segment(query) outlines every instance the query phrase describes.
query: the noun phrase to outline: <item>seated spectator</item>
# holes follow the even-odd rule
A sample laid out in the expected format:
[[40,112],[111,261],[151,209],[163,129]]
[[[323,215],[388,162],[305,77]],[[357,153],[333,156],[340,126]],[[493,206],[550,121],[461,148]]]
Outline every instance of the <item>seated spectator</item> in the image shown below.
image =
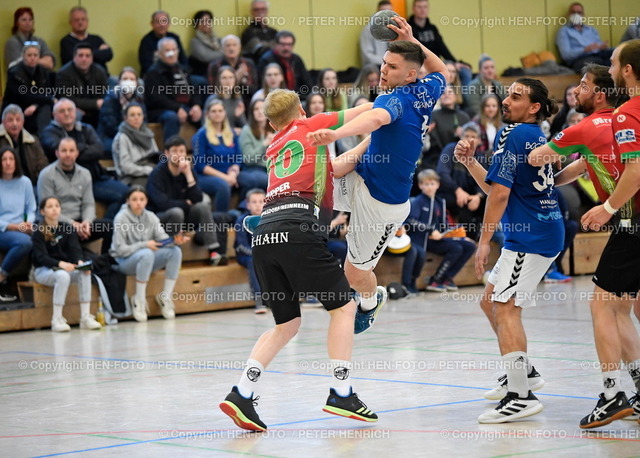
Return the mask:
[[32,261],[34,269],[34,280],[41,284],[53,287],[53,312],[51,326],[52,332],[68,332],[70,328],[62,314],[71,280],[77,281],[81,315],[80,328],[96,330],[102,327],[90,313],[91,289],[91,270],[79,269],[85,260],[76,232],[68,223],[60,221],[61,209],[60,201],[55,197],[49,196],[42,199],[39,206],[41,214],[43,218],[32,238],[33,242],[33,252]]
[[92,50],[93,62],[103,68],[108,75],[107,63],[113,59],[113,52],[110,46],[98,35],[88,34],[88,29],[89,21],[87,11],[83,6],[74,6],[69,13],[69,24],[71,27],[71,32],[60,40],[60,45],[62,66],[73,60],[76,46],[81,43],[88,43]]
[[93,63],[92,46],[86,43],[80,43],[74,49],[73,60],[62,66],[56,75],[56,85],[61,93],[69,94],[69,98],[73,101],[82,114],[82,121],[96,128],[98,124],[99,113],[108,90],[108,77],[106,71],[100,66]]
[[250,8],[251,20],[249,24],[242,34],[241,39],[242,48],[246,57],[251,58],[254,62],[258,62],[261,56],[274,47],[276,40],[277,30],[269,26],[268,9],[268,2],[265,0],[253,0]]
[[573,69],[576,73],[580,72],[586,62],[596,63],[607,66],[610,66],[610,60],[613,50],[606,41],[602,41],[597,30],[593,27],[585,25],[584,8],[581,3],[575,2],[569,6],[568,15],[568,22],[558,30],[556,37],[556,43],[559,53],[565,64]]
[[[339,150],[341,152],[347,151],[354,148],[364,140],[368,135],[356,135],[354,136],[346,137],[337,141],[340,145]],[[355,99],[351,107],[357,107],[366,103],[370,101],[367,96],[361,95]]]
[[104,145],[105,156],[108,157],[112,152],[112,145],[114,138],[118,132],[118,128],[123,119],[123,110],[129,103],[136,102],[141,106],[146,118],[146,108],[144,104],[144,87],[141,80],[138,79],[136,71],[131,67],[124,67],[120,73],[118,79],[118,83],[113,90],[109,91],[105,98],[99,114],[99,120],[97,132]]
[[[200,95],[196,93],[193,83],[190,77],[181,67],[178,62],[180,53],[177,43],[173,38],[164,38],[158,41],[158,61],[149,68],[145,78],[145,101],[150,122],[160,122],[163,127],[165,140],[179,133],[180,126],[186,122],[199,123],[202,117],[201,102]],[[171,88],[170,92],[167,88]]]
[[[143,187],[136,185],[129,190],[126,197],[126,202],[116,216],[114,223],[114,234],[112,244],[109,253],[117,262],[119,271],[126,275],[135,275],[136,279],[135,295],[131,297],[131,302],[134,319],[139,322],[147,321],[147,306],[146,294],[148,281],[152,272],[166,268],[163,290],[155,297],[164,319],[175,319],[175,306],[172,299],[175,284],[179,275],[182,259],[182,252],[179,246],[190,239],[179,232],[171,239],[162,227],[159,218],[152,212],[146,209],[148,201],[147,193]],[[171,243],[167,245],[163,245],[168,239]]]
[[567,115],[565,124],[563,127],[563,129],[577,124],[585,118],[585,114],[581,112],[576,111],[575,107],[574,109],[571,109]]
[[132,102],[124,109],[124,120],[120,125],[114,141],[114,163],[119,180],[127,186],[136,185],[145,186],[149,175],[159,160],[159,150],[154,138],[154,134],[148,127],[144,121],[144,113],[141,105],[136,102]]
[[193,157],[198,182],[203,191],[214,200],[216,212],[227,212],[229,208],[232,189],[240,188],[240,200],[244,199],[246,192],[250,189],[257,187],[257,180],[254,174],[241,171],[242,159],[238,136],[233,133],[222,102],[218,99],[210,97],[205,108],[205,123],[194,136],[192,142],[194,153]]
[[[305,109],[307,117],[309,118],[318,114],[326,112],[326,108],[324,98],[320,93],[315,92],[311,92],[307,97],[305,103]],[[338,155],[344,151],[340,147],[342,143],[340,139],[339,141],[331,143],[325,146],[328,150],[331,159],[335,158]]]
[[222,57],[223,54],[220,40],[215,34],[212,27],[213,23],[213,13],[208,10],[200,10],[193,16],[193,22],[195,26],[195,35],[190,42],[190,49],[191,53],[188,60],[193,74],[202,76],[206,76],[209,63]]
[[[34,44],[24,45],[23,59],[8,70],[6,86],[3,101],[3,109],[10,104],[15,104],[21,108],[25,117],[26,128],[40,136],[51,118],[51,110],[55,99],[51,90],[54,75],[44,67],[38,64],[39,46]],[[29,88],[25,93],[24,87]]]
[[497,133],[504,125],[501,114],[501,102],[498,96],[494,94],[486,94],[482,99],[480,107],[480,113],[472,120],[480,127],[480,143],[477,148],[477,152],[489,157],[493,154],[494,141]]
[[29,179],[23,176],[20,163],[15,151],[9,147],[1,147],[0,152],[0,250],[4,255],[0,269],[0,302],[12,302],[18,298],[9,292],[7,279],[16,269],[24,258],[30,255],[32,247],[31,237],[32,231],[32,225],[35,220],[36,204],[32,185]]
[[[258,72],[261,78],[268,64],[273,63],[279,64],[283,71],[286,89],[294,90],[300,94],[311,91],[312,83],[311,78],[301,57],[293,52],[295,44],[295,38],[294,34],[288,31],[279,31],[276,36],[276,43],[273,49],[266,52],[260,59],[258,65]],[[304,86],[305,89],[301,91]]]
[[326,68],[319,71],[317,86],[318,90],[323,97],[325,102],[325,110],[330,112],[333,111],[340,111],[348,108],[347,94],[343,91],[339,89],[337,72],[330,68]]
[[366,96],[369,101],[373,102],[379,93],[380,71],[380,67],[372,64],[363,66],[356,79],[353,93],[350,98],[351,107],[352,105],[353,107],[355,99],[362,95]]
[[148,205],[150,210],[155,212],[169,235],[174,236],[180,233],[185,225],[196,228],[194,242],[207,247],[210,252],[210,261],[212,265],[223,265],[227,263],[227,258],[216,251],[218,248],[225,249],[218,241],[210,205],[203,201],[203,194],[197,182],[190,162],[187,156],[186,141],[175,135],[164,144],[166,160],[159,163],[150,174],[146,188],[149,200]]
[[128,189],[127,185],[111,177],[99,162],[103,157],[103,145],[94,129],[90,125],[76,121],[76,109],[74,104],[71,100],[63,98],[58,101],[53,109],[54,119],[45,130],[42,139],[42,145],[50,161],[55,158],[55,153],[61,140],[69,137],[75,139],[75,146],[78,151],[78,156],[73,159],[91,173],[92,193],[96,200],[108,206],[105,216],[108,220],[113,218],[124,201],[124,196]]
[[39,173],[49,164],[39,140],[24,129],[24,117],[20,108],[16,105],[10,104],[2,111],[2,124],[0,127],[0,148],[7,146],[13,148],[20,164],[21,174],[31,180],[32,186],[36,186]]
[[160,10],[153,13],[151,19],[151,24],[152,30],[143,37],[140,43],[138,53],[138,60],[141,66],[141,77],[144,78],[148,69],[153,65],[156,59],[157,55],[156,51],[159,50],[158,44],[161,39],[166,38],[172,38],[175,42],[178,53],[176,57],[179,64],[185,70],[188,64],[187,55],[184,50],[178,35],[168,31],[171,22],[169,14],[164,11]]
[[[456,105],[461,108],[464,108],[464,102],[463,93],[466,91],[462,89],[462,85],[457,67],[453,61],[448,61],[448,60],[444,62],[449,72],[449,75],[447,79],[447,84],[452,87],[453,90],[456,95]],[[440,105],[439,100],[436,104],[435,109],[439,109]]]
[[253,175],[258,188],[266,190],[268,182],[267,167],[265,156],[266,150],[274,136],[274,132],[265,115],[263,110],[264,100],[256,100],[250,104],[249,115],[249,120],[248,124],[244,126],[239,137],[239,143],[243,161],[243,172],[249,174]]
[[60,221],[71,224],[77,233],[82,243],[89,243],[102,238],[102,253],[106,253],[111,243],[112,233],[112,219],[96,219],[95,204],[91,177],[91,173],[85,168],[76,163],[79,153],[76,141],[73,137],[64,137],[58,142],[55,154],[58,159],[42,170],[38,178],[37,187],[37,194],[41,200],[48,196],[55,196],[59,200],[61,208]]
[[252,244],[253,236],[243,226],[243,222],[246,217],[252,215],[261,215],[265,200],[265,190],[255,188],[247,192],[246,201],[247,211],[238,217],[236,227],[236,237],[234,247],[236,254],[236,259],[238,263],[247,269],[251,290],[255,298],[255,314],[262,314],[267,312],[267,307],[263,304],[262,297],[262,291],[253,266],[252,257]]
[[[383,57],[387,49],[388,43],[374,38],[371,33],[369,23],[362,30],[359,37],[359,44],[361,63],[361,67],[373,65],[379,68],[382,64]],[[382,0],[378,2],[377,8],[377,12],[384,10],[392,10],[392,3],[388,0]]]
[[[250,101],[252,96],[256,91],[258,87],[258,77],[254,62],[250,58],[241,57],[241,43],[239,38],[234,35],[228,35],[221,39],[223,56],[216,60],[211,62],[208,69],[208,79],[209,85],[216,87],[220,84],[219,76],[221,67],[229,66],[235,74],[236,82],[240,89],[239,94],[247,105]],[[214,94],[219,94],[215,91]]]
[[552,138],[564,128],[562,127],[566,124],[567,116],[570,110],[574,109],[576,105],[576,98],[574,92],[577,85],[575,84],[571,84],[565,88],[563,102],[559,112],[555,116],[550,126],[550,138]]
[[464,96],[467,113],[472,117],[477,115],[480,110],[480,104],[483,96],[488,93],[497,94],[501,101],[506,91],[505,87],[497,80],[497,76],[494,59],[484,54],[479,58],[479,73],[477,77],[470,81]]
[[265,100],[269,93],[276,89],[285,89],[284,80],[284,76],[282,72],[282,69],[278,63],[271,63],[266,66],[262,80],[262,87],[256,91],[252,97],[251,102],[255,101],[257,99]]
[[427,282],[427,291],[454,291],[458,289],[452,279],[462,268],[475,251],[476,246],[473,241],[465,237],[444,237],[449,229],[446,212],[446,202],[436,196],[440,181],[438,174],[432,170],[422,170],[418,176],[419,187],[422,193],[411,200],[411,210],[406,222],[407,232],[411,238],[411,249],[405,257],[403,268],[403,284],[412,292],[416,291],[416,280],[419,276],[426,258],[426,251],[443,256],[443,260],[432,277]]
[[246,106],[241,96],[242,89],[238,86],[236,76],[232,68],[228,66],[224,66],[219,68],[216,79],[218,81],[214,86],[214,94],[210,96],[221,100],[223,104],[232,129],[238,135],[247,122],[246,113]]
[[5,45],[5,63],[8,69],[16,64],[23,56],[23,52],[25,44],[37,44],[39,48],[39,54],[37,64],[52,72],[55,65],[55,55],[49,48],[45,40],[40,37],[34,35],[35,31],[34,24],[34,15],[32,9],[28,7],[20,7],[14,13],[14,20],[11,32],[13,34],[7,41]]
[[436,167],[438,158],[440,153],[447,144],[457,141],[462,136],[462,130],[461,126],[470,121],[470,117],[456,105],[456,95],[452,86],[447,86],[443,94],[440,99],[441,108],[432,112],[430,129],[431,146],[427,162],[428,167]]
[[[627,41],[640,38],[640,17],[637,17],[634,22],[628,26],[620,40],[621,43]],[[640,307],[636,309],[640,312]]]

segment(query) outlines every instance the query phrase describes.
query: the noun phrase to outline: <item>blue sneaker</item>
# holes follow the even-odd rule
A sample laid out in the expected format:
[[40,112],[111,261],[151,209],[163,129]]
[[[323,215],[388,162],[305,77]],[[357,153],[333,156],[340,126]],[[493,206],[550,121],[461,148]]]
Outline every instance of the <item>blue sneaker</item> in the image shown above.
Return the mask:
[[243,219],[242,225],[245,230],[251,234],[253,234],[256,228],[259,224],[261,219],[261,215],[249,215]]
[[544,277],[544,283],[564,283],[571,282],[572,280],[571,276],[566,276],[556,270],[552,270],[552,271],[547,273]]
[[354,326],[354,333],[357,334],[364,332],[372,326],[380,310],[387,303],[387,291],[385,287],[381,286],[377,286],[376,290],[377,302],[376,307],[366,312],[362,311],[359,306],[357,307]]

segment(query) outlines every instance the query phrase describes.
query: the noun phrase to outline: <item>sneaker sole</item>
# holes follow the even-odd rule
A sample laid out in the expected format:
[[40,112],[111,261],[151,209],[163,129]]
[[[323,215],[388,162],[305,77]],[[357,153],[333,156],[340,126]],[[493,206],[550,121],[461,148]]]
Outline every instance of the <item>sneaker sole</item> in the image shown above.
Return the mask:
[[597,421],[586,425],[579,425],[581,429],[588,429],[595,428],[607,425],[611,423],[616,420],[622,419],[633,414],[634,414],[633,408],[629,407],[618,412],[612,416],[601,421]]
[[335,415],[362,421],[369,422],[376,422],[379,420],[376,418],[370,418],[362,416],[354,412],[349,411],[335,407],[326,405],[322,410],[325,412]]
[[[496,390],[491,390],[483,395],[484,398],[490,400],[499,401],[503,399],[506,395],[506,390],[502,396],[500,396],[497,394],[491,394]],[[545,383],[546,382],[542,379],[541,379],[533,385],[530,385],[529,388],[532,392],[537,391],[544,387]]]
[[640,414],[635,414],[628,416],[622,419],[622,420],[631,421],[638,421],[640,424]]
[[510,422],[514,420],[525,418],[538,414],[544,410],[544,406],[540,403],[530,409],[527,409],[516,414],[495,419],[489,419],[481,420],[482,414],[478,419],[479,423],[484,424],[494,424]]
[[260,431],[258,432],[266,431],[266,429],[248,419],[236,405],[228,401],[224,401],[219,404],[219,408],[227,415],[232,419],[237,426],[243,429],[253,431]]

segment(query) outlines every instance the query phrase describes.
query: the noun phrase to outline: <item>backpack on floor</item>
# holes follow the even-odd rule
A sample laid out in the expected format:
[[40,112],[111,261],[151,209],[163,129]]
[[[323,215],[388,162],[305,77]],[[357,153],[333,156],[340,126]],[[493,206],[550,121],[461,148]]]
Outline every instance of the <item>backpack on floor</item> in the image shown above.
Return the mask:
[[389,299],[394,300],[400,299],[405,297],[410,294],[408,290],[405,286],[400,283],[396,282],[391,282],[387,287],[388,295]]

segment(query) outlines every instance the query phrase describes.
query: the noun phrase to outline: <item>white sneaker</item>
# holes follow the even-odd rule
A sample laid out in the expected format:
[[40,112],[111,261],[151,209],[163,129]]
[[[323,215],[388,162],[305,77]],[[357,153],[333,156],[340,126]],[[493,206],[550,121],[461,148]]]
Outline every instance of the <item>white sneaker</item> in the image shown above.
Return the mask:
[[478,422],[485,424],[492,424],[508,422],[518,419],[528,417],[539,413],[543,410],[543,406],[537,398],[529,391],[527,398],[519,398],[517,393],[513,392],[508,392],[504,398],[495,409],[483,414],[478,417]]
[[629,403],[632,407],[634,409],[634,413],[633,414],[623,418],[623,420],[634,421],[638,421],[640,424],[640,395],[639,393],[635,393],[630,399],[629,397]]
[[[493,400],[500,400],[504,398],[508,391],[507,375],[503,375],[498,380],[498,386],[495,388],[487,392],[483,395],[486,399]],[[544,386],[545,382],[533,366],[532,365],[532,370],[527,377],[530,391],[538,391]]]
[[63,317],[59,317],[61,318],[53,318],[51,322],[51,330],[54,332],[66,332],[70,331],[70,327],[67,323],[66,319]]
[[147,322],[147,304],[146,299],[141,303],[137,302],[134,295],[133,297],[132,295],[131,300],[133,315],[134,319],[139,322]]
[[175,319],[175,306],[169,294],[165,292],[160,292],[162,293],[157,294],[155,298],[158,305],[160,306],[162,314],[165,319]]
[[87,315],[83,317],[82,317],[80,321],[80,329],[85,329],[94,330],[101,329],[102,327],[100,323],[96,321],[94,316],[92,315]]

